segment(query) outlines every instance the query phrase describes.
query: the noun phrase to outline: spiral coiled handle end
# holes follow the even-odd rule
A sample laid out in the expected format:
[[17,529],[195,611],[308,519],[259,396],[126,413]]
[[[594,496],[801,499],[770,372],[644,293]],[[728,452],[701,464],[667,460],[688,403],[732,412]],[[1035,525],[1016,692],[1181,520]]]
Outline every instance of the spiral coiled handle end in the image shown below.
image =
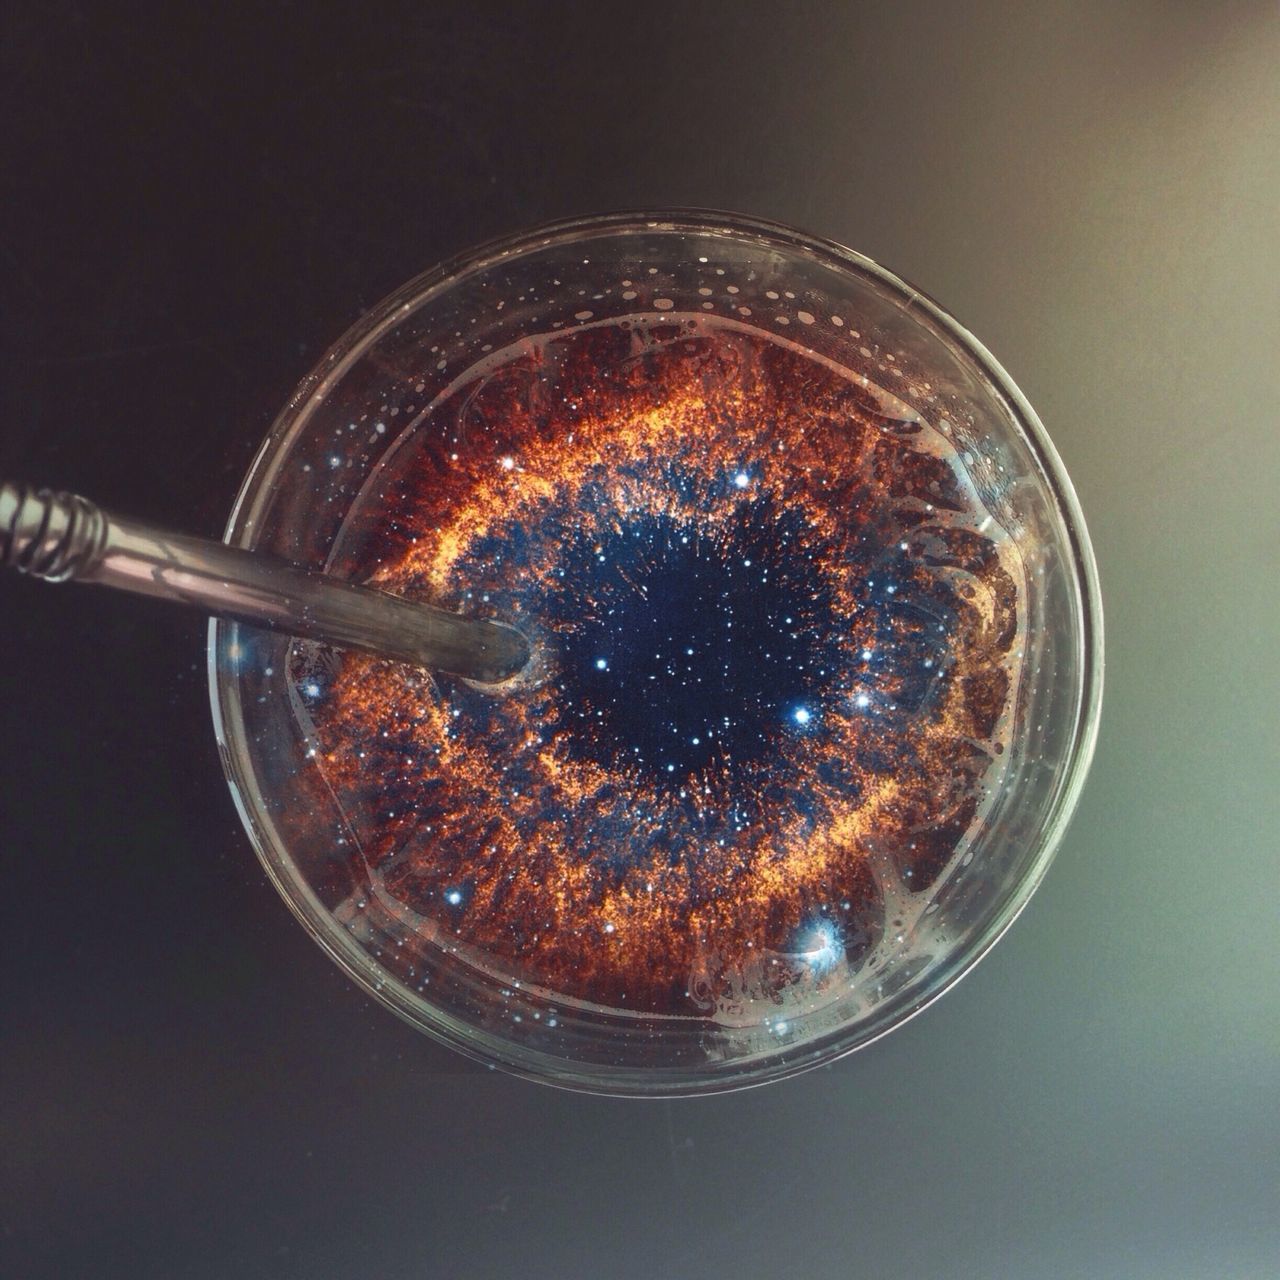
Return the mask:
[[16,568],[19,572],[54,582],[66,581],[85,576],[98,564],[105,547],[108,528],[106,518],[97,506],[81,496],[5,482],[0,484],[0,566]]

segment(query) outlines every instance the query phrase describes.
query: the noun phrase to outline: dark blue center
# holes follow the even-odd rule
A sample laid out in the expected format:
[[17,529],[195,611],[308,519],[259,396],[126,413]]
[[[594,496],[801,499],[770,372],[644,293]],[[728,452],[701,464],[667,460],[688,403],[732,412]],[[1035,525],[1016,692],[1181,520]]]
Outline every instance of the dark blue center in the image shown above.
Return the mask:
[[613,769],[637,770],[660,787],[680,788],[709,768],[731,783],[751,765],[766,761],[784,739],[820,733],[839,659],[839,636],[830,590],[804,549],[802,520],[759,499],[740,501],[726,522],[711,529],[673,516],[633,516],[603,537],[573,537],[562,558],[564,573],[546,619],[560,640],[559,729],[569,750]]

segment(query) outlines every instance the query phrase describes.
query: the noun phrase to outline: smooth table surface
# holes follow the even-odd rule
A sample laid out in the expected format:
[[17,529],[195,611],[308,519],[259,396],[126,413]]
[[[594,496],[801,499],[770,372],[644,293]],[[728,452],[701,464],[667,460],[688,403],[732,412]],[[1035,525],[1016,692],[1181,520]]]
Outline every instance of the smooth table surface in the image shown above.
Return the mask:
[[783,220],[865,251],[940,299],[990,347],[1039,410],[1077,486],[1099,557],[1107,615],[1107,688],[1098,756],[1077,816],[1045,884],[1003,943],[941,1003],[867,1051],[797,1080],[737,1095],[664,1104],[577,1097],[487,1072],[422,1038],[353,988],[295,923],[259,868],[222,779],[210,727],[199,619],[93,589],[0,581],[0,818],[4,835],[0,1035],[0,1275],[24,1277],[779,1277],[1269,1277],[1280,1271],[1278,627],[1280,27],[1274,3],[424,5],[362,12],[281,4],[222,10],[10,5],[2,48],[0,474],[86,492],[107,505],[205,534],[220,532],[245,466],[291,387],[364,308],[447,253],[548,218],[623,206],[714,205]]

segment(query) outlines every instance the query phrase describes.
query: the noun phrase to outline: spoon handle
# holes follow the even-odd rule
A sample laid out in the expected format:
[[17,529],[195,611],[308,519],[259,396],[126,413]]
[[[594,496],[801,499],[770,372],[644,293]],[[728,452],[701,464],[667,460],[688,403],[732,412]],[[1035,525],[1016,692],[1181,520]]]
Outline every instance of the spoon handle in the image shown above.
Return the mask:
[[498,683],[518,673],[529,659],[529,644],[517,629],[499,621],[467,618],[443,609],[330,577],[269,555],[233,547],[213,540],[157,529],[134,519],[108,513],[81,496],[0,482],[0,564],[48,581],[76,581],[103,585],[186,604],[208,613],[437,669],[483,683]]

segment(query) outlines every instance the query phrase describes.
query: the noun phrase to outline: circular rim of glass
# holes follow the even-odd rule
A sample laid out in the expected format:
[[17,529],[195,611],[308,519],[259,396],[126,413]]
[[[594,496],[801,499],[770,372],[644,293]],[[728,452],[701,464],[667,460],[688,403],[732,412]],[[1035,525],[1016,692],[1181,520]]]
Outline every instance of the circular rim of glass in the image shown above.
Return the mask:
[[254,787],[244,768],[242,712],[234,680],[222,678],[217,659],[223,629],[238,625],[212,618],[208,630],[208,678],[214,728],[224,772],[243,825],[271,882],[312,938],[359,986],[411,1025],[474,1060],[541,1083],[593,1094],[648,1097],[700,1096],[751,1087],[790,1077],[862,1049],[914,1018],[968,974],[1004,935],[1042,882],[1078,802],[1096,747],[1103,689],[1103,617],[1097,565],[1075,489],[1041,421],[1016,384],[985,346],[932,297],[858,251],[771,220],[715,209],[673,208],[564,218],[474,246],[415,276],[351,324],[303,379],[268,431],[241,483],[222,538],[230,546],[251,547],[258,514],[295,437],[305,429],[311,410],[385,329],[404,319],[404,307],[450,287],[461,275],[485,269],[504,257],[611,231],[713,234],[762,237],[868,275],[907,305],[925,313],[976,365],[1009,407],[1054,499],[1072,553],[1070,566],[1080,672],[1074,693],[1075,717],[1066,764],[1050,804],[1035,857],[982,927],[916,990],[910,982],[870,1021],[847,1025],[803,1044],[803,1054],[789,1059],[790,1048],[746,1059],[719,1070],[588,1064],[521,1046],[475,1027],[412,994],[339,928],[294,865],[266,807],[253,801]]

